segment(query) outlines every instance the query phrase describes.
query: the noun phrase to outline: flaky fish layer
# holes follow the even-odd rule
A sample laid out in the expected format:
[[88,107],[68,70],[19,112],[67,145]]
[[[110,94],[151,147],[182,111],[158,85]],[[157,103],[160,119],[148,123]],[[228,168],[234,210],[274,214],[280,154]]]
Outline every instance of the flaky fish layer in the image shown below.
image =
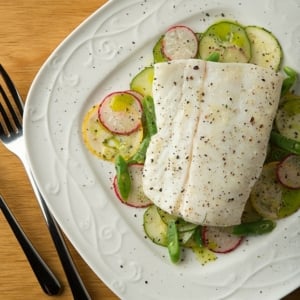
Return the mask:
[[240,223],[243,210],[251,190],[261,171],[266,154],[269,137],[279,100],[282,81],[282,76],[271,70],[250,64],[208,62],[194,59],[178,60],[155,65],[153,92],[158,131],[152,138],[148,149],[144,168],[143,179],[144,192],[157,206],[170,213],[181,217],[190,222],[204,225],[219,226],[228,226]]

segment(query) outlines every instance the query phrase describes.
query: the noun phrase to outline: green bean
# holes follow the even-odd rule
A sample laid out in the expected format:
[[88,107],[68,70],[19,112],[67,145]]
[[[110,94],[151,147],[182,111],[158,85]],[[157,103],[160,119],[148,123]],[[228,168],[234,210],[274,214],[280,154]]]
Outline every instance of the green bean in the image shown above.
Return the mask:
[[144,163],[146,155],[146,152],[150,142],[151,136],[155,134],[157,131],[154,106],[153,98],[150,96],[145,96],[142,101],[144,116],[145,121],[144,128],[146,134],[138,150],[137,151],[130,160],[130,162],[139,163]]
[[177,263],[180,259],[180,249],[179,238],[177,229],[176,222],[175,220],[171,220],[168,224],[167,234],[168,244],[168,250],[170,258],[173,263]]
[[297,79],[297,72],[292,69],[293,68],[288,67],[284,67],[283,70],[286,74],[288,77],[285,78],[282,85],[281,93],[281,97],[287,94],[295,83]]
[[152,135],[156,134],[157,130],[156,123],[155,111],[153,99],[151,96],[147,96],[143,98],[142,102],[143,108],[146,124],[146,129],[147,135],[151,137]]
[[290,152],[281,148],[276,146],[272,146],[271,148],[270,146],[270,150],[268,154],[266,159],[266,163],[276,161],[280,161],[288,155],[290,154]]
[[217,52],[214,52],[210,54],[206,59],[206,61],[217,62],[219,62],[220,56],[221,55]]
[[118,155],[115,160],[115,166],[117,179],[117,183],[119,191],[120,194],[123,199],[127,199],[129,195],[131,187],[131,180],[130,175],[128,169],[128,165],[127,163],[121,155]]
[[146,155],[146,153],[148,146],[150,142],[150,137],[148,136],[146,136],[141,143],[136,153],[130,158],[129,163],[144,163]]
[[288,138],[274,131],[271,132],[270,140],[272,143],[285,150],[291,153],[297,154],[300,155],[300,142]]
[[233,228],[232,233],[236,235],[242,236],[255,235],[259,235],[271,232],[275,227],[276,223],[270,220],[260,220],[258,221],[257,221],[246,223],[241,224],[233,226]]

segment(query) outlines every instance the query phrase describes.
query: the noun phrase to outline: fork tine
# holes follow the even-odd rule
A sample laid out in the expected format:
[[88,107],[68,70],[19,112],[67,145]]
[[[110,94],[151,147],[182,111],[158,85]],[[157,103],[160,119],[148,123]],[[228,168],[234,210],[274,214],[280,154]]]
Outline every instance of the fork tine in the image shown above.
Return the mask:
[[0,112],[3,119],[5,123],[5,125],[7,130],[6,131],[2,124],[0,121],[1,128],[1,132],[0,130],[1,135],[9,136],[10,134],[11,133],[15,131],[7,114],[1,102],[0,103]]
[[0,140],[2,136],[3,137],[5,134],[6,136],[6,133],[4,128],[1,123],[0,121]]
[[[12,117],[14,121],[14,124],[18,130],[21,130],[22,128],[22,122],[16,113],[9,99],[2,86],[0,84],[0,92],[3,98],[8,109],[10,114]],[[11,125],[9,129],[11,132],[12,127],[14,127],[11,123],[11,122],[1,102],[1,113],[3,116],[7,125],[9,124]]]
[[17,90],[8,74],[5,70],[3,66],[0,63],[0,73],[2,76],[15,102],[20,114],[20,116],[23,116],[23,109],[24,105],[20,95]]

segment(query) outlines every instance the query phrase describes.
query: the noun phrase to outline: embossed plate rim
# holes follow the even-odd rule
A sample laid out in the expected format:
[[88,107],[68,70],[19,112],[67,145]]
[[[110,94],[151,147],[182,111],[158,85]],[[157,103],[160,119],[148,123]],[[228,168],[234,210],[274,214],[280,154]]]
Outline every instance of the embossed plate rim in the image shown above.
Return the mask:
[[[108,91],[127,87],[131,75],[151,61],[151,47],[158,36],[170,25],[180,22],[193,26],[198,23],[204,28],[213,21],[222,17],[221,11],[229,18],[236,18],[244,24],[264,25],[275,33],[280,32],[280,41],[284,42],[292,37],[296,38],[296,45],[300,45],[300,36],[279,28],[279,24],[289,24],[297,20],[295,16],[300,8],[296,0],[288,0],[289,4],[270,0],[240,1],[235,3],[231,1],[179,0],[130,0],[122,1],[112,0],[98,10],[73,32],[53,53],[42,67],[31,86],[25,108],[25,137],[29,158],[35,176],[48,205],[71,242],[99,277],[122,299],[165,299],[170,296],[174,299],[180,299],[188,294],[191,300],[201,293],[207,299],[257,299],[278,299],[300,285],[300,257],[297,251],[300,243],[300,232],[288,230],[300,223],[300,212],[280,222],[277,230],[267,237],[251,239],[235,252],[222,257],[215,262],[204,266],[195,262],[194,255],[188,255],[183,263],[175,267],[169,262],[166,250],[144,240],[141,224],[141,213],[120,205],[112,195],[109,181],[112,176],[113,168],[91,156],[85,149],[80,138],[80,126],[84,110],[97,101]],[[290,49],[285,62],[300,71],[300,59],[295,49]],[[283,13],[286,7],[294,7],[294,11],[288,10],[290,17]],[[283,43],[284,50],[292,46],[288,43]]]

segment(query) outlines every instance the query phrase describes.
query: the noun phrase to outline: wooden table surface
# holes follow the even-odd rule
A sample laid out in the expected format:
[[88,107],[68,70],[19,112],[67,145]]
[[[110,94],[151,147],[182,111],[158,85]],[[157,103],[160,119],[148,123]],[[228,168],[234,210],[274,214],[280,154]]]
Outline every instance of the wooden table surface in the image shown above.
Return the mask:
[[[8,71],[18,88],[21,95],[25,100],[32,81],[41,66],[50,54],[66,36],[93,12],[106,2],[105,0],[54,0],[50,1],[30,0],[2,1],[0,7],[0,62]],[[65,287],[60,296],[51,297],[53,299],[72,299],[72,295],[56,252],[32,190],[22,166],[18,159],[10,153],[0,143],[0,193],[5,197],[6,201],[32,242]],[[16,299],[30,300],[35,299],[50,299],[41,290],[24,255],[2,214],[0,214],[0,298],[5,300]],[[74,249],[70,243],[67,243],[84,282],[90,294],[93,299],[114,300],[118,299],[91,270]],[[300,299],[300,289],[283,298],[286,300]]]

